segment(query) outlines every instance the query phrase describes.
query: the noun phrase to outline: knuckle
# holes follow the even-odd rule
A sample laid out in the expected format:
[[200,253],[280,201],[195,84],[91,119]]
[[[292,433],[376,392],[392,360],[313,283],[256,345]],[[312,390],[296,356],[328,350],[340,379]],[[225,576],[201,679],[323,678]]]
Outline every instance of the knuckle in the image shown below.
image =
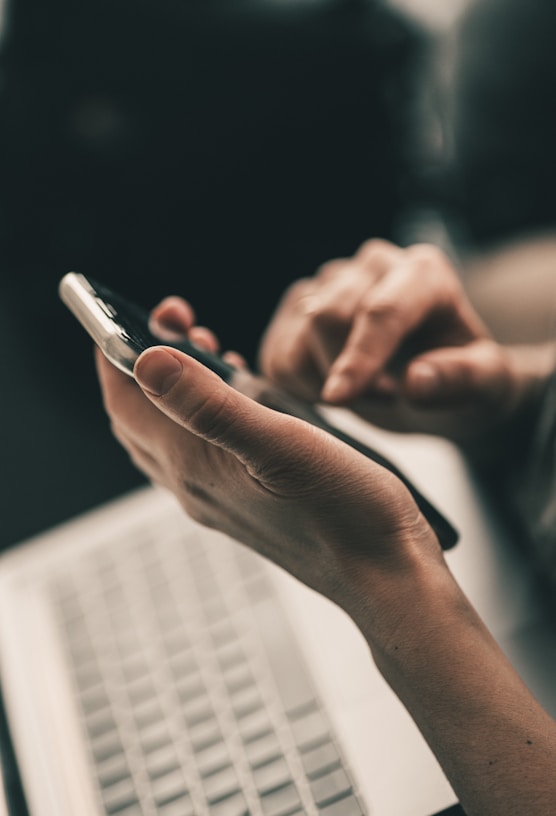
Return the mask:
[[435,245],[429,244],[417,244],[407,249],[407,255],[411,260],[416,271],[425,274],[440,274],[448,278],[456,278],[448,257],[444,251]]
[[373,238],[367,240],[361,244],[356,253],[357,256],[369,258],[378,254],[381,256],[392,251],[395,247],[392,243],[384,239],[377,238]]
[[450,259],[443,250],[436,246],[429,244],[417,244],[407,250],[408,257],[411,261],[412,275],[418,278],[429,291],[436,293],[439,307],[443,305],[451,309],[456,301],[460,299],[462,288],[461,282]]
[[378,323],[391,325],[395,326],[404,323],[405,311],[405,306],[398,301],[388,296],[379,295],[373,298],[366,298],[361,302],[360,313],[363,318],[370,324]]
[[312,280],[309,278],[300,278],[291,284],[286,290],[286,298],[289,300],[304,297],[312,291]]
[[425,243],[418,243],[410,247],[406,250],[408,255],[419,261],[430,264],[445,263],[447,258],[443,250],[433,244]]
[[212,443],[218,443],[228,434],[234,424],[234,412],[229,410],[231,398],[230,393],[226,393],[219,399],[212,395],[205,397],[193,406],[189,414],[189,419],[192,425],[203,438]]
[[335,277],[344,270],[346,266],[350,261],[345,258],[339,258],[335,259],[332,259],[319,266],[315,274],[315,277],[318,282],[325,282]]
[[354,257],[355,262],[367,273],[380,273],[389,267],[394,259],[394,255],[398,254],[400,250],[386,240],[380,239],[370,239],[361,246]]

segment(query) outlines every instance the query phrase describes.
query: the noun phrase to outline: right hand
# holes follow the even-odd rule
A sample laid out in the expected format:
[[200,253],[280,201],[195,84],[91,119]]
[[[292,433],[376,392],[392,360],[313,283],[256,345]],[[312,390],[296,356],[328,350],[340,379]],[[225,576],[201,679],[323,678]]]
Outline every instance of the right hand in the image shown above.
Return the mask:
[[263,338],[259,361],[264,374],[303,399],[349,406],[367,419],[392,429],[440,433],[461,442],[481,435],[513,416],[546,377],[547,366],[537,358],[525,357],[521,351],[501,346],[493,338],[473,308],[449,259],[438,248],[422,244],[403,249],[385,241],[375,239],[364,244],[352,258],[332,261],[324,265],[313,278],[296,281],[285,294]]

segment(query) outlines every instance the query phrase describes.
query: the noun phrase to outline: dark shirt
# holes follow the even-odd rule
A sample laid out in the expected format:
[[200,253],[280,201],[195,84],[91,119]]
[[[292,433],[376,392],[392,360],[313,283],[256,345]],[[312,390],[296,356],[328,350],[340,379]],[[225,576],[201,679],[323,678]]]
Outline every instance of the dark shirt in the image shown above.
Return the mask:
[[453,110],[452,137],[453,151],[444,190],[469,240],[480,246],[499,242],[528,232],[553,228],[556,223],[556,64],[556,3],[552,0],[476,0],[460,26],[455,59],[454,82],[450,89],[450,105]]
[[515,499],[515,507],[523,526],[534,567],[546,588],[556,590],[556,371],[552,376],[542,400],[532,436],[523,456],[519,460],[509,480],[510,488],[510,500]]

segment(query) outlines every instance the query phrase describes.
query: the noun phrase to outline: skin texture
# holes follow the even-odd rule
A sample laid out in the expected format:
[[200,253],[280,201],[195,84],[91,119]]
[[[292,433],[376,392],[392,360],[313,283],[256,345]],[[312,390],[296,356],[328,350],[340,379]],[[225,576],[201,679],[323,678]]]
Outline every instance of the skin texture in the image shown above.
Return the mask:
[[[97,364],[105,405],[115,434],[138,467],[177,496],[186,511],[203,524],[217,528],[251,546],[342,607],[360,629],[381,672],[408,709],[437,756],[469,816],[550,816],[556,801],[556,726],[515,674],[448,570],[439,543],[404,486],[390,473],[315,427],[260,405],[229,387],[212,372],[174,349],[159,347],[144,352],[135,365],[135,381],[115,369],[97,352]],[[319,395],[328,373],[348,372],[353,394],[374,403],[377,389],[398,400],[414,401],[412,362],[404,362],[396,372],[388,370],[393,351],[406,346],[407,361],[412,359],[409,342],[426,325],[428,362],[442,371],[434,386],[446,385],[445,407],[455,428],[462,400],[486,418],[482,427],[489,428],[483,404],[509,422],[533,399],[542,381],[541,349],[529,367],[498,348],[474,313],[445,258],[436,256],[441,268],[433,298],[440,300],[437,310],[423,291],[420,304],[408,303],[409,317],[402,319],[403,298],[393,322],[382,321],[390,335],[360,374],[366,332],[373,330],[371,286],[363,298],[334,297],[346,310],[341,343],[334,321],[329,337],[320,325],[318,344],[308,347],[308,334],[289,332],[300,313],[290,293],[278,311],[263,344],[262,365],[281,382],[301,383],[306,375]],[[153,312],[153,319],[209,348],[217,348],[217,339],[208,329],[196,327],[193,309],[183,301],[170,297]],[[272,346],[290,337],[296,341],[286,349],[291,368],[275,368],[281,356]],[[388,247],[396,286],[403,251]],[[403,265],[405,299],[412,286],[407,254]],[[387,284],[388,267],[384,265],[375,285]],[[301,325],[315,312],[304,303]],[[327,289],[317,274],[319,303]],[[350,287],[355,286],[360,273],[354,264]],[[460,354],[454,377],[448,363]],[[436,349],[430,332],[440,327]],[[366,304],[363,318],[357,312],[362,301]],[[413,274],[423,275],[419,260]],[[424,413],[422,383],[418,396]],[[331,273],[330,285],[341,285]],[[440,279],[450,277],[444,289]]]

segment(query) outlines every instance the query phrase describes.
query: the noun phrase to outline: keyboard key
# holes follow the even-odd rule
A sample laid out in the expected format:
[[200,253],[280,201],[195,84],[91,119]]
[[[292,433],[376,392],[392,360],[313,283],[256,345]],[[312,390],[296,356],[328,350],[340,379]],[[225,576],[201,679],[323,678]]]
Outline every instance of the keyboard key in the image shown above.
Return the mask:
[[228,670],[223,672],[224,680],[229,693],[233,693],[241,689],[254,684],[255,682],[251,671],[247,662],[230,667]]
[[214,710],[209,699],[203,696],[195,698],[187,701],[182,710],[186,725],[190,728],[206,720],[214,718]]
[[[286,619],[281,615],[276,614],[275,598],[267,596],[258,601],[254,610],[256,621],[260,627],[261,635],[267,647],[266,653],[271,665],[273,676],[279,690],[286,713],[292,713],[306,706],[316,698],[305,664]],[[271,638],[267,635],[272,632]]]
[[171,656],[180,654],[190,648],[190,642],[180,621],[176,626],[168,630],[162,632],[162,637],[167,654]]
[[250,816],[243,794],[238,792],[227,798],[213,804],[209,806],[209,810],[210,816]]
[[270,761],[253,769],[253,778],[257,789],[260,793],[283,786],[291,781],[291,775],[285,759],[282,755]]
[[91,642],[85,629],[79,634],[79,640],[71,642],[70,646],[72,659],[76,667],[84,665],[91,661],[95,660],[94,646]]
[[237,718],[243,718],[262,708],[264,704],[259,691],[255,686],[249,686],[239,690],[232,695],[232,706],[234,713]]
[[326,718],[320,709],[308,711],[290,723],[296,744],[301,749],[305,746],[309,746],[316,743],[323,742],[326,737],[329,737],[329,725]]
[[197,663],[192,652],[184,651],[169,655],[169,667],[172,674],[177,680],[191,675],[198,671]]
[[107,812],[112,815],[121,811],[124,807],[128,807],[137,804],[137,799],[134,782],[132,778],[128,777],[102,790],[102,800]]
[[124,806],[115,811],[110,812],[116,816],[144,816],[144,812],[142,808],[138,802],[135,802]]
[[225,742],[221,741],[207,747],[203,750],[196,753],[196,759],[198,771],[202,777],[207,776],[211,774],[230,763],[230,759],[228,749]]
[[220,622],[226,619],[229,613],[227,607],[219,595],[215,595],[209,602],[205,604],[204,609],[205,617],[209,623],[213,623]]
[[182,796],[158,806],[157,809],[157,816],[197,816],[195,806],[188,793]]
[[343,768],[338,768],[328,773],[319,777],[311,782],[311,789],[315,801],[317,805],[321,806],[340,798],[351,792],[351,782],[347,774]]
[[232,765],[227,765],[204,779],[203,787],[205,795],[210,804],[214,804],[222,799],[230,797],[234,793],[240,792],[236,772]]
[[179,763],[175,748],[172,744],[167,744],[148,754],[144,758],[147,771],[149,775],[153,779],[168,773],[174,769],[179,767]]
[[155,721],[139,732],[139,739],[144,752],[148,753],[168,744],[171,740],[166,722],[162,720],[160,721]]
[[176,684],[176,689],[179,699],[183,702],[207,693],[200,674],[196,673],[181,678]]
[[365,816],[365,812],[356,797],[352,795],[349,795],[344,798],[331,804],[330,804],[318,809],[319,816]]
[[137,652],[127,659],[122,661],[122,670],[127,682],[133,682],[133,681],[150,675],[151,671],[149,666],[143,655],[139,652]]
[[80,700],[83,711],[86,716],[93,713],[98,710],[108,707],[110,703],[109,697],[106,689],[104,683],[100,682],[95,685],[80,691]]
[[341,760],[337,747],[333,742],[329,741],[311,748],[301,754],[301,758],[305,772],[310,777],[318,776],[327,771],[339,765]]
[[93,756],[97,764],[98,764],[118,754],[123,754],[124,750],[121,741],[117,732],[109,732],[92,741],[91,745]]
[[216,648],[237,639],[237,634],[228,617],[223,618],[225,619],[220,619],[211,625],[210,632],[213,642]]
[[264,733],[259,735],[254,739],[249,741],[244,744],[244,748],[248,759],[252,767],[256,767],[280,756],[282,752],[281,746],[277,735],[272,729]]
[[244,742],[248,742],[268,732],[273,730],[273,724],[266,709],[262,708],[248,714],[240,719],[237,724],[240,733]]
[[104,762],[99,764],[97,768],[97,774],[99,782],[102,787],[107,787],[116,783],[129,776],[130,774],[127,760],[124,754],[117,754]]
[[154,723],[163,719],[163,714],[159,702],[156,698],[148,698],[142,702],[134,709],[134,717],[136,725],[139,730],[145,729]]
[[188,794],[184,780],[182,770],[178,768],[173,770],[162,776],[157,777],[151,784],[151,789],[157,805],[161,805],[182,797]]
[[245,656],[243,651],[237,642],[227,643],[227,644],[219,649],[218,654],[218,660],[223,670],[226,670],[232,667],[245,664]]
[[282,787],[267,792],[260,797],[263,813],[267,816],[286,816],[299,810],[302,806],[302,802],[299,796],[297,789],[293,783],[289,783]]
[[78,688],[83,692],[102,683],[103,677],[97,662],[92,660],[83,665],[75,667],[75,675]]
[[193,748],[197,751],[210,746],[222,740],[222,736],[218,722],[214,717],[195,725],[189,732],[189,736]]
[[137,706],[151,698],[155,698],[157,694],[156,689],[150,677],[146,676],[134,680],[126,686],[127,693],[132,705]]
[[91,739],[95,739],[118,729],[110,708],[105,708],[90,715],[86,720],[86,727]]

